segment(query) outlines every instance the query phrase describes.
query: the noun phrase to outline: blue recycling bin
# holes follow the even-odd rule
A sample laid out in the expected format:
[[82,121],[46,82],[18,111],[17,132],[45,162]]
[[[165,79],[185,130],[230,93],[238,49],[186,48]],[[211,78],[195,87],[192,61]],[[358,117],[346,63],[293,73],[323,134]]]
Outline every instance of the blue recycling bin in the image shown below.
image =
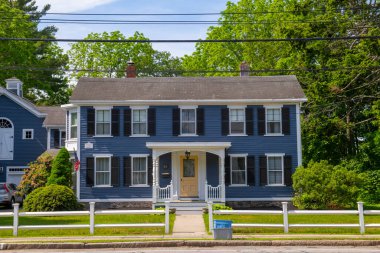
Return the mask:
[[232,238],[232,221],[228,220],[214,220],[213,232],[214,238],[214,239],[219,240],[231,240]]

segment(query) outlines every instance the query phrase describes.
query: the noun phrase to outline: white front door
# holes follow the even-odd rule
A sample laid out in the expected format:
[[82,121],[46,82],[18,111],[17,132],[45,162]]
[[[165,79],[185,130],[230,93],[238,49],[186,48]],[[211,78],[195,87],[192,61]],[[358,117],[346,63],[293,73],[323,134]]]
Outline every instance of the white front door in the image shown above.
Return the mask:
[[2,118],[1,120],[0,118],[0,160],[13,160],[13,156],[14,138],[14,130],[12,125],[10,121],[6,119]]

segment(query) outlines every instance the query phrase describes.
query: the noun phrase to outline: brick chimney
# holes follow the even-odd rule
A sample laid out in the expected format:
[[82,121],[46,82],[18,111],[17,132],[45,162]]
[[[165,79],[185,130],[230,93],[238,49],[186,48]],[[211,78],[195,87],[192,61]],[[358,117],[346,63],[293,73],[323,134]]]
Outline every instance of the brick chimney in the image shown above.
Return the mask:
[[243,61],[240,65],[240,76],[249,76],[250,67],[248,63],[245,61]]
[[136,66],[135,66],[133,61],[131,59],[128,63],[126,70],[126,77],[129,78],[136,78]]

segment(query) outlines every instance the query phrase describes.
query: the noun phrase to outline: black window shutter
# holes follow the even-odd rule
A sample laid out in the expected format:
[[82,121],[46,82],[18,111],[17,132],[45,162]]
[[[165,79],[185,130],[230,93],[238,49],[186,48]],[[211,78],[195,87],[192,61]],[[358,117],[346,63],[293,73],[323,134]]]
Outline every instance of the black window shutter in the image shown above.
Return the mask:
[[261,135],[265,135],[265,108],[258,108],[258,134]]
[[254,186],[255,184],[255,161],[254,156],[248,156],[247,159],[247,184],[251,186]]
[[131,109],[124,109],[124,136],[130,136],[131,134]]
[[260,168],[260,186],[264,186],[267,185],[267,157],[265,156],[260,156],[259,160]]
[[283,107],[282,110],[282,133],[285,135],[290,135],[290,112],[288,107]]
[[53,140],[54,148],[60,148],[60,131],[58,129],[54,129],[53,132]]
[[174,108],[172,114],[173,112],[172,122],[172,126],[173,136],[177,136],[180,135],[180,108]]
[[120,110],[118,109],[112,109],[112,136],[119,136],[120,134]]
[[130,186],[131,184],[131,157],[127,156],[123,158],[124,175],[124,186]]
[[230,173],[231,175],[230,162],[230,156],[225,156],[225,185],[228,186],[231,184],[231,180]]
[[94,158],[92,157],[87,157],[86,160],[86,185],[87,187],[91,187],[94,186]]
[[148,111],[148,135],[153,136],[157,135],[156,134],[156,109],[154,108],[149,108]]
[[288,155],[284,156],[284,175],[285,185],[288,186],[292,186],[292,157]]
[[197,108],[197,134],[202,136],[203,135],[205,134],[205,129],[204,112],[204,108]]
[[229,108],[222,108],[221,111],[221,125],[222,135],[226,136],[229,135],[229,124],[230,126],[229,119]]
[[148,176],[147,174],[148,178],[148,185],[152,185],[153,183],[153,165],[152,156],[149,156],[148,159],[148,171],[147,169]]
[[253,118],[253,108],[247,108],[245,109],[246,121],[246,134],[249,135],[253,135],[254,133],[254,131],[253,127],[254,129]]
[[87,109],[87,135],[90,136],[94,136],[95,134],[95,109],[91,108]]
[[120,165],[120,161],[119,157],[112,157],[111,160],[111,185],[115,187],[118,187],[119,185],[119,177]]

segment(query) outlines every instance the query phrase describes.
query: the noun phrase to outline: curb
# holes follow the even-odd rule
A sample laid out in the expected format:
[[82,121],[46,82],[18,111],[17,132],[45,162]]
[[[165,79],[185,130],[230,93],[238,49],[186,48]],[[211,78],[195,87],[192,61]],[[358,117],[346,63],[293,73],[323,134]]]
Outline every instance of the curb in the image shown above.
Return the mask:
[[29,243],[0,243],[0,250],[14,250],[37,249],[93,249],[116,248],[150,248],[173,247],[197,247],[236,246],[328,246],[332,247],[349,246],[357,247],[380,246],[380,240],[309,240],[289,241],[285,240],[265,241],[229,240],[231,241],[203,241],[205,240],[193,241],[181,240],[179,241],[155,241],[133,242],[122,242],[100,243],[41,243],[37,244]]

